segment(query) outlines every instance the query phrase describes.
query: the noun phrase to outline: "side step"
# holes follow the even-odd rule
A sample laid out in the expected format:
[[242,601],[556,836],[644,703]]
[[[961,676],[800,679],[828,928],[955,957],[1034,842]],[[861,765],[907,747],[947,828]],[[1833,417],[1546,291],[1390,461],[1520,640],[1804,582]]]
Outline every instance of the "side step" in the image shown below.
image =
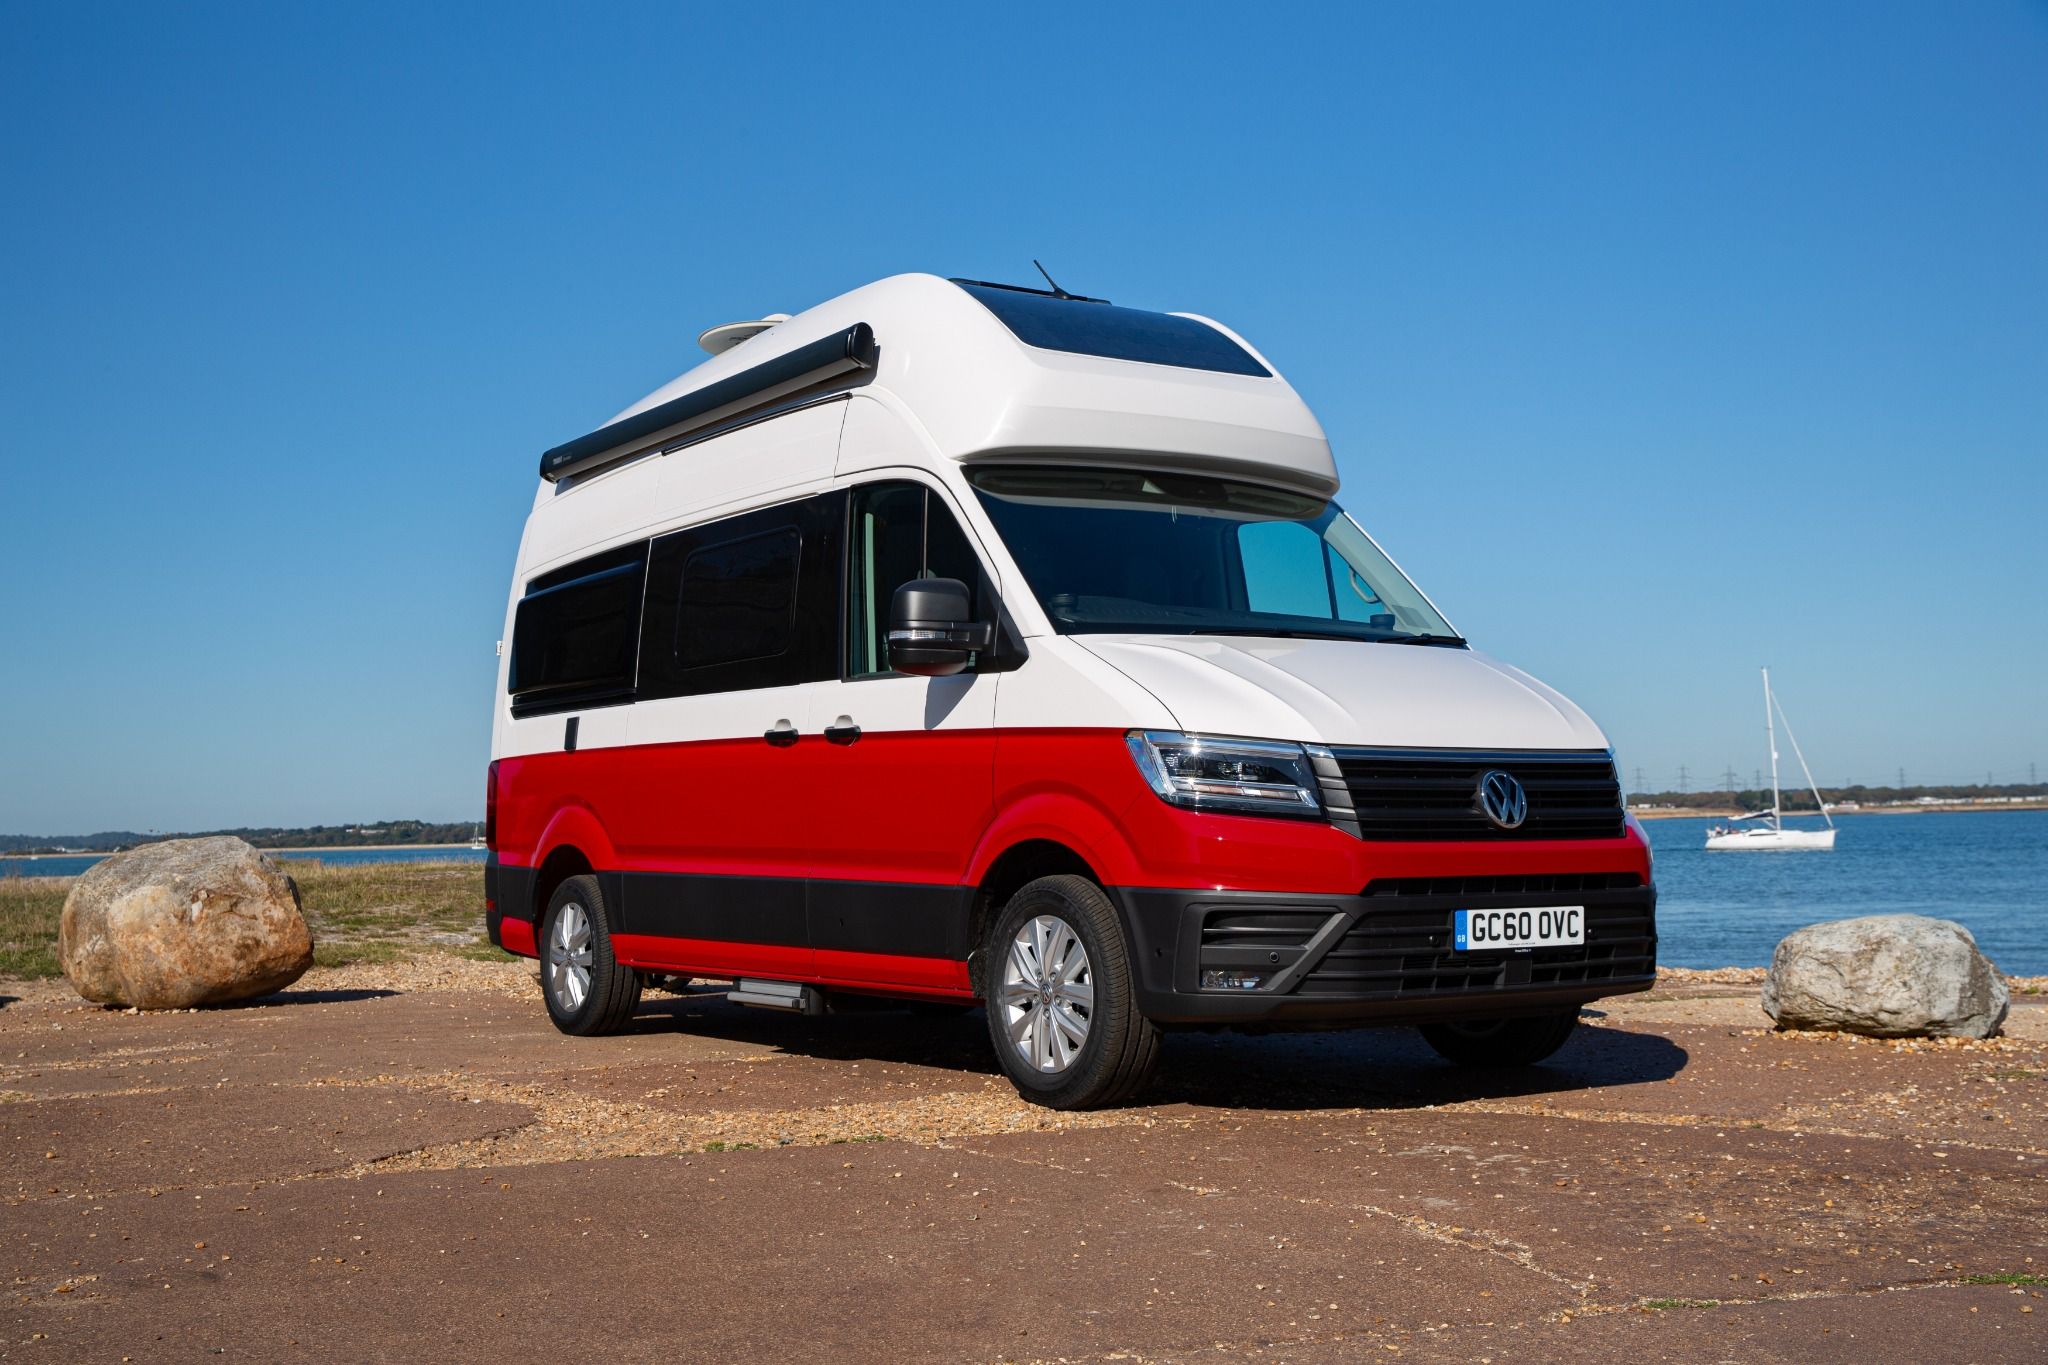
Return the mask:
[[824,995],[813,986],[791,982],[755,979],[739,979],[727,993],[728,1000],[740,1004],[791,1011],[809,1015],[825,1014]]

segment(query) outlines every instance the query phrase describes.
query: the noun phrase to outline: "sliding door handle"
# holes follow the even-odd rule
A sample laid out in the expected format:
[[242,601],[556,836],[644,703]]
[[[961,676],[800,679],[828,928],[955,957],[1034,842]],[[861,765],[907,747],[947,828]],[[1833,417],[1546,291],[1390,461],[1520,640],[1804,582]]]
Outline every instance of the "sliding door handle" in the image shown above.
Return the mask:
[[829,742],[839,745],[851,745],[861,737],[861,728],[847,716],[842,715],[824,729],[823,735]]
[[773,747],[787,747],[795,745],[799,738],[799,731],[786,719],[780,719],[764,733],[764,739]]

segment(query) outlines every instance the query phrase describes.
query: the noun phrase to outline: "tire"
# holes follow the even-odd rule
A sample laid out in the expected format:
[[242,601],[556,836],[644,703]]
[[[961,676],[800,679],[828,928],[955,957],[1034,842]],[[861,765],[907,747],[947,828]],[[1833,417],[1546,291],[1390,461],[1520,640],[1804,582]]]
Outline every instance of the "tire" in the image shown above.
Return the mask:
[[1051,1109],[1076,1110],[1119,1104],[1137,1093],[1150,1078],[1160,1054],[1160,1031],[1137,1010],[1128,953],[1114,905],[1100,888],[1082,876],[1056,875],[1032,881],[1015,893],[994,920],[983,943],[984,997],[990,1037],[1001,1067],[1025,1100]]
[[1460,1066],[1497,1069],[1530,1066],[1551,1057],[1570,1039],[1577,1025],[1577,1009],[1542,1015],[1457,1021],[1422,1025],[1419,1030],[1427,1043],[1443,1058]]
[[598,1036],[616,1033],[629,1021],[642,993],[638,973],[616,962],[601,890],[595,876],[583,875],[566,879],[554,893],[543,921],[540,948],[542,992],[550,1018],[561,1032],[578,1036]]

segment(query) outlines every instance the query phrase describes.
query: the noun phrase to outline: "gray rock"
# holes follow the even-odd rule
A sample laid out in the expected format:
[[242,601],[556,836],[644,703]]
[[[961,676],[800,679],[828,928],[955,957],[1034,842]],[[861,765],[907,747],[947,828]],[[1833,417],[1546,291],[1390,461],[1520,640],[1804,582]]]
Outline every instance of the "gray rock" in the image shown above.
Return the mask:
[[2009,994],[2005,981],[1962,924],[1918,915],[1895,914],[1826,922],[1802,928],[1778,943],[1762,991],[1763,1010],[1782,1028],[1849,1032],[1878,1037],[1945,1036],[1984,1038],[1996,1033],[2007,1014]]
[[294,883],[268,858],[237,837],[216,837],[155,843],[105,859],[88,870],[70,891],[60,919],[60,963],[75,989],[89,1001],[151,1009],[172,1009],[250,998],[276,991],[298,979],[312,963],[312,942]]

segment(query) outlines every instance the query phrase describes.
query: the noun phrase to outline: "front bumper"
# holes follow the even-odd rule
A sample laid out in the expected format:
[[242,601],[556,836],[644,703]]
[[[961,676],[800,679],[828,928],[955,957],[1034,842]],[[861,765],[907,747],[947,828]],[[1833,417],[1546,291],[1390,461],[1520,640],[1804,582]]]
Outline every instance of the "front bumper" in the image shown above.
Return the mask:
[[[1592,874],[1377,879],[1356,895],[1319,896],[1282,893],[1117,888],[1130,943],[1139,1008],[1160,1024],[1269,1024],[1313,1027],[1539,1013],[1648,988],[1655,979],[1655,889],[1632,873]],[[1562,905],[1586,907],[1586,943],[1580,946],[1460,953],[1452,947],[1453,911]],[[1259,977],[1256,987],[1204,988],[1206,970]]]

